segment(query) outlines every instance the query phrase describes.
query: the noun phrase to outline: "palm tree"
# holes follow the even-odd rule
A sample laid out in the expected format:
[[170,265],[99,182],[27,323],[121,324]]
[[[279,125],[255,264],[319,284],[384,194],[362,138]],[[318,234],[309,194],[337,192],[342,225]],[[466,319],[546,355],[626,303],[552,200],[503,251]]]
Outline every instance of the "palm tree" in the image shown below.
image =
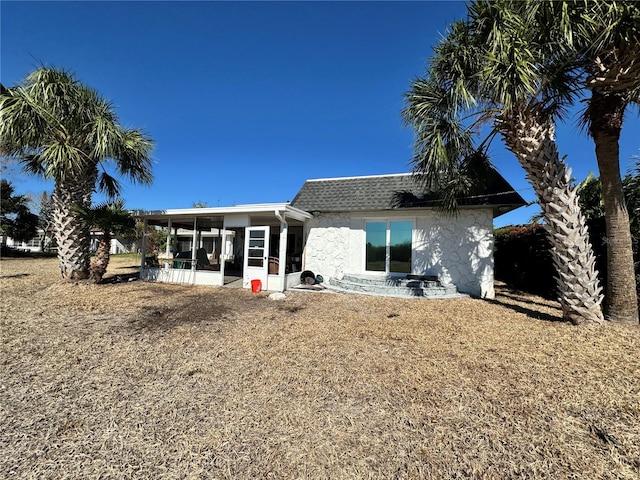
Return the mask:
[[567,10],[551,2],[549,6],[553,15],[565,15],[567,28],[563,32],[565,41],[574,47],[577,62],[582,68],[581,77],[584,87],[592,93],[582,119],[594,141],[602,189],[607,237],[607,264],[608,268],[605,312],[608,319],[623,322],[638,322],[638,300],[635,288],[629,288],[635,281],[632,241],[628,211],[624,196],[619,157],[619,140],[625,112],[631,104],[640,104],[640,5],[635,2],[590,1],[570,3]]
[[78,82],[71,73],[60,69],[43,67],[29,74],[22,83],[12,88],[0,88],[0,134],[2,151],[20,161],[26,171],[54,181],[52,198],[54,206],[54,223],[62,278],[71,280],[87,278],[89,274],[89,229],[75,207],[90,208],[93,193],[97,187],[112,197],[119,193],[119,182],[104,169],[111,160],[119,174],[135,182],[149,184],[152,180],[150,152],[153,145],[151,139],[140,130],[123,128],[119,123],[112,106],[94,90]]
[[19,195],[15,194],[15,189],[12,183],[5,179],[0,179],[0,234],[2,234],[2,246],[5,247],[7,236],[19,242],[25,242],[30,240],[37,235],[38,216],[32,213],[29,208],[29,199],[24,195]]
[[77,211],[83,220],[91,227],[97,228],[102,234],[99,240],[97,249],[90,268],[90,281],[97,283],[101,282],[107,269],[110,259],[110,254],[111,240],[114,235],[128,235],[135,231],[136,227],[135,221],[128,211],[124,209],[124,202],[119,199],[109,203],[103,203],[93,208],[87,209],[77,208]]
[[[405,122],[414,127],[415,137],[414,172],[421,173],[427,188],[448,192],[460,193],[477,181],[469,165],[486,156],[487,145],[495,134],[499,134],[524,168],[542,206],[547,230],[553,247],[552,255],[557,272],[559,296],[564,318],[574,323],[603,321],[600,304],[602,297],[585,221],[581,214],[571,172],[558,154],[554,134],[554,117],[561,115],[564,104],[569,101],[571,94],[567,86],[571,84],[566,65],[558,64],[548,45],[543,45],[530,23],[535,10],[513,8],[510,2],[490,2],[478,1],[469,6],[469,19],[454,23],[449,33],[436,47],[425,78],[415,79],[406,95],[403,115]],[[477,147],[473,141],[476,130],[487,121],[493,125],[492,134]],[[455,201],[448,199],[448,205],[455,208]]]

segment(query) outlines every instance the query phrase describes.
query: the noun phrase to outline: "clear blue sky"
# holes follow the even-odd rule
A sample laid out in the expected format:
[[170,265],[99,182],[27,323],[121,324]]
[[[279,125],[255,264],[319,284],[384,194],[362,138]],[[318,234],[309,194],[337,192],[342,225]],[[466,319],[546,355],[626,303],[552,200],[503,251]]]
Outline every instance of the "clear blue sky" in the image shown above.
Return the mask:
[[[73,70],[81,81],[93,87],[115,104],[122,125],[145,129],[156,142],[153,186],[143,187],[125,183],[124,195],[128,208],[145,209],[186,208],[201,200],[210,206],[291,201],[306,179],[408,172],[412,148],[412,132],[401,123],[402,96],[412,78],[423,73],[431,49],[452,21],[465,15],[465,2],[89,2],[17,2],[1,1],[1,82],[11,87],[41,63]],[[592,143],[572,122],[557,129],[560,149],[580,181],[591,171],[597,172]],[[516,159],[496,141],[492,151],[494,164],[527,201],[535,198]],[[621,160],[623,172],[631,166],[630,156],[640,153],[640,124],[636,110],[628,113],[621,144]],[[52,189],[52,184],[25,177],[15,167],[7,172],[19,193],[36,193]],[[536,212],[536,207],[520,210],[496,219],[496,225],[525,222]]]

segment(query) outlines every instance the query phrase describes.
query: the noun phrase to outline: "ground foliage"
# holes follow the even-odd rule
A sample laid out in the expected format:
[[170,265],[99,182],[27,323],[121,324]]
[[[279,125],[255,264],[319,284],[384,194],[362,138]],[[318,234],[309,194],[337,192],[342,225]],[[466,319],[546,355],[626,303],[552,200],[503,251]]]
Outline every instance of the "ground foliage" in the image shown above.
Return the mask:
[[55,259],[3,259],[0,264],[2,350],[0,354],[0,477],[18,479],[101,478],[105,479],[394,478],[514,478],[637,479],[640,474],[640,356],[639,328],[612,324],[580,328],[562,322],[558,303],[500,288],[496,301],[469,299],[428,301],[298,292],[279,303],[243,290],[123,281],[135,271],[132,258],[115,258],[106,277],[116,282],[102,285],[60,283]]

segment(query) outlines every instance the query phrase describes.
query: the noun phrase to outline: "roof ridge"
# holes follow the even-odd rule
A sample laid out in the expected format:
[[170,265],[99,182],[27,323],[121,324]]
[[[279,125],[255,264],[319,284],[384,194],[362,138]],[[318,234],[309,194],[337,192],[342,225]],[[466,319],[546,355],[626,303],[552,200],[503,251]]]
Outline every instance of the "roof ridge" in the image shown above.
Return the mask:
[[332,177],[312,179],[307,179],[306,182],[314,182],[334,180],[344,180],[363,179],[388,177],[392,177],[409,176],[414,175],[409,172],[407,173],[385,174],[370,175],[360,176],[336,177]]

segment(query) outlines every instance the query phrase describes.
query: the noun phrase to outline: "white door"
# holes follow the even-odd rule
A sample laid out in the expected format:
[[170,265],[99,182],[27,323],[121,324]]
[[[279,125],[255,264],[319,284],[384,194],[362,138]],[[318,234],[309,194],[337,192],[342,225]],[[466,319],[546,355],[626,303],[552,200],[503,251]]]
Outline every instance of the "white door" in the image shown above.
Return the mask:
[[262,285],[262,289],[267,289],[268,269],[269,239],[269,233],[270,227],[265,226],[259,227],[246,227],[245,232],[245,244],[243,286],[250,289],[252,280],[260,280]]

